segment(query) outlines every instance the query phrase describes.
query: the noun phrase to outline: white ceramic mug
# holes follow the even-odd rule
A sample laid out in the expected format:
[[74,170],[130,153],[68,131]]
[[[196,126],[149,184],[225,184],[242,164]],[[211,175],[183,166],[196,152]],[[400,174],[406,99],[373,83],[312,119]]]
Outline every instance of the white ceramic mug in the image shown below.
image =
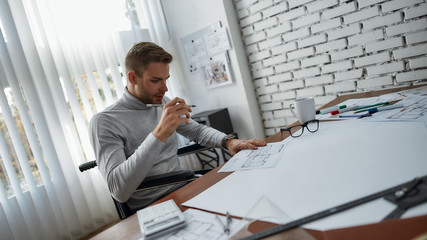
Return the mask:
[[312,98],[299,98],[301,99],[297,99],[292,103],[289,105],[291,111],[294,115],[300,122],[302,124],[303,124],[308,121],[316,119],[315,118],[315,114],[316,116],[315,110],[315,106],[314,99]]

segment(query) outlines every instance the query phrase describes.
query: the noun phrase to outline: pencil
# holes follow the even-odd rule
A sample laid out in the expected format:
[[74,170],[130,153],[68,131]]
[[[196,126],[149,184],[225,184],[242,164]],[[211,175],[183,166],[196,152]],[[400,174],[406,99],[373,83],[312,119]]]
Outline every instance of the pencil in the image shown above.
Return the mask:
[[[163,104],[146,104],[147,107],[162,107],[165,105]],[[196,107],[196,105],[187,105],[190,107]]]

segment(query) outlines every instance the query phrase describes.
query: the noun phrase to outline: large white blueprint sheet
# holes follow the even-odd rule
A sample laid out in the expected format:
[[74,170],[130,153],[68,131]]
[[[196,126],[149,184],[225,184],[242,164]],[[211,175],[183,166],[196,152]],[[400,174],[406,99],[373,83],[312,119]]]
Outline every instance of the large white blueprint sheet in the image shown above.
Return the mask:
[[[189,201],[183,204],[192,207],[222,213],[229,211],[232,215],[244,217],[250,210],[258,199],[263,196],[268,198],[293,220],[357,199],[411,180],[418,176],[427,176],[427,129],[424,122],[373,122],[341,121],[339,122],[321,122],[319,131],[315,133],[305,132],[301,137],[293,139],[287,144],[284,156],[277,164],[275,168],[261,169],[235,172]],[[310,224],[304,227],[322,230],[355,225],[379,221],[396,207],[392,204],[380,199]],[[409,211],[405,216],[427,214],[427,204],[423,204]]]

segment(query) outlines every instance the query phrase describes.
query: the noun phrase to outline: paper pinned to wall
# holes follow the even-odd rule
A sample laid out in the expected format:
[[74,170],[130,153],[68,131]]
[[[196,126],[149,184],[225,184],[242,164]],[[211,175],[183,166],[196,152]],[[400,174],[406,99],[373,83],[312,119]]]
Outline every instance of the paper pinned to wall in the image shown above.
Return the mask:
[[211,31],[204,35],[204,43],[205,41],[207,51],[209,56],[213,56],[217,54],[223,53],[230,49],[231,47],[229,39],[225,28],[217,28],[213,30],[215,31]]
[[207,88],[214,88],[222,86],[231,84],[232,80],[229,66],[229,62],[228,58],[226,54],[218,54],[212,57],[211,57],[209,61],[204,65],[200,66],[202,74],[206,84]]
[[228,37],[227,32],[225,27],[221,27],[221,23],[217,22],[186,36],[180,39],[183,46],[184,52],[187,58],[188,68],[190,72],[195,72],[199,70],[201,66],[206,65],[213,56],[220,54],[225,54],[227,50],[231,49],[231,45]]

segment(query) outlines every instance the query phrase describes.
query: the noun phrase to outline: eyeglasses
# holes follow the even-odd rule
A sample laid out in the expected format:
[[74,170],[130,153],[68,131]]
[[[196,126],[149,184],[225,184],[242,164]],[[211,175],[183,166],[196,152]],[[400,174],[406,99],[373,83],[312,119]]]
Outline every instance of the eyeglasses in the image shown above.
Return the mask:
[[[307,128],[308,131],[312,133],[318,131],[319,127],[319,120],[311,120],[301,125],[297,125],[287,128],[281,128],[280,131],[282,132],[286,131],[290,133],[291,136],[295,138],[300,136],[303,134],[304,130],[304,128]],[[302,129],[301,130],[301,131],[298,130]]]

